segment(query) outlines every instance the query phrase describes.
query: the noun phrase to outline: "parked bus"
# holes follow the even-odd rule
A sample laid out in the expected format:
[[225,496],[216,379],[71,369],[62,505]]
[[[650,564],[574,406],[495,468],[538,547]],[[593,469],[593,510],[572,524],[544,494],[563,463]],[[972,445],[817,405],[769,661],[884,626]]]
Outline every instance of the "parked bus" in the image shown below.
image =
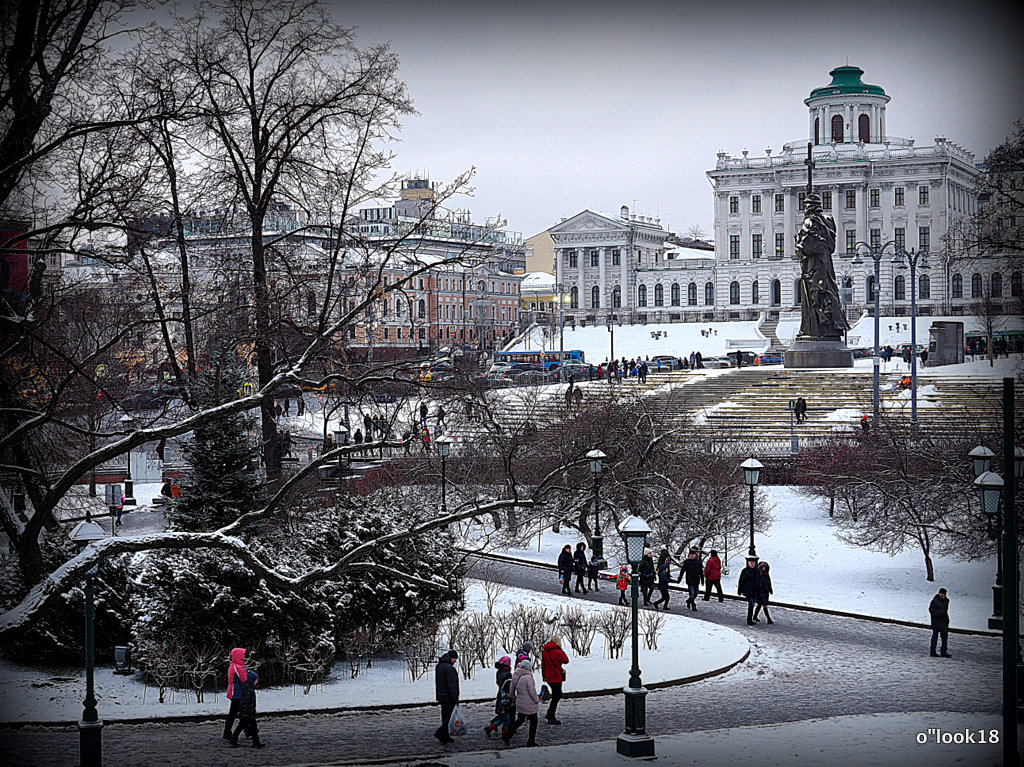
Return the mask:
[[581,363],[585,362],[583,350],[551,350],[539,351],[499,351],[495,353],[494,364],[506,364],[527,363],[542,364],[546,368],[552,368],[569,361]]

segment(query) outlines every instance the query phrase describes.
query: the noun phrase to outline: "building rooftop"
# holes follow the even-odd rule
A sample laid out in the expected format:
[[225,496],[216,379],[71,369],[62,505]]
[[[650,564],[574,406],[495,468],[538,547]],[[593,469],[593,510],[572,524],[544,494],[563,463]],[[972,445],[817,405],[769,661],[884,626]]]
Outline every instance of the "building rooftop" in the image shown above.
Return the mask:
[[826,96],[852,93],[885,96],[885,92],[880,86],[867,84],[862,81],[863,70],[856,66],[846,65],[831,70],[832,82],[828,85],[812,89],[809,99]]

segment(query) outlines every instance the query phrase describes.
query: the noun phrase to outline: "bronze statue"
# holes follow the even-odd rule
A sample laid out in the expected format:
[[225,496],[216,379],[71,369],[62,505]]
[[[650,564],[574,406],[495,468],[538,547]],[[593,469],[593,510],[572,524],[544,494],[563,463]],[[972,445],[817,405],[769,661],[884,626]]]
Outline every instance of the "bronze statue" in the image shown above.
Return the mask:
[[836,225],[833,218],[823,213],[821,198],[816,194],[810,193],[805,196],[805,217],[800,230],[795,238],[801,266],[800,286],[801,306],[801,325],[796,339],[819,339],[838,340],[849,327],[840,299],[832,258],[836,243]]

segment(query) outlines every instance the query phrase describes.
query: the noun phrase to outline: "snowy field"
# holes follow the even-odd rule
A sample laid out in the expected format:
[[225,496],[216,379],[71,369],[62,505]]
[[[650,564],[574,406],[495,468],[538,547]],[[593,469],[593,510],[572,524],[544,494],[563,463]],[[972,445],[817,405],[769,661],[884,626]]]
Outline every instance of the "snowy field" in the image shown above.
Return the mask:
[[[435,697],[433,670],[413,682],[403,658],[375,659],[373,668],[362,668],[357,678],[351,680],[347,664],[337,663],[329,680],[304,695],[301,686],[262,690],[258,697],[261,712],[343,708],[406,703],[434,703]],[[750,646],[745,638],[729,628],[691,620],[680,614],[665,613],[657,650],[646,650],[641,633],[640,655],[644,682],[650,684],[701,675],[736,664],[745,657]],[[56,670],[46,673],[0,660],[0,722],[73,721],[80,717],[84,686],[82,668]],[[106,720],[146,719],[172,716],[224,714],[226,703],[222,694],[207,694],[203,703],[197,703],[194,696],[177,691],[161,704],[155,687],[146,687],[139,677],[115,676],[106,664],[96,670],[97,705]],[[592,691],[619,688],[628,680],[631,648],[628,637],[620,658],[608,658],[603,639],[598,633],[587,657],[576,657],[566,638],[562,644],[570,658],[565,691]],[[563,597],[510,588],[499,596],[495,609],[499,613],[516,604],[554,609],[567,603]],[[496,692],[493,669],[476,667],[472,678],[460,680],[463,701],[491,700]],[[483,587],[472,582],[467,590],[467,610],[485,611]],[[582,602],[586,611],[610,610],[611,606]]]

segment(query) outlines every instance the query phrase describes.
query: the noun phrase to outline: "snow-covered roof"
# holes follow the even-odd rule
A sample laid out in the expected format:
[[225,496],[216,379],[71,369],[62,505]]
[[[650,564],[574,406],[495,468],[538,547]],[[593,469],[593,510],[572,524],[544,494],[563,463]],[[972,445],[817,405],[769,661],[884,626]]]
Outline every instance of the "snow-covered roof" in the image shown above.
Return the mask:
[[715,253],[713,250],[704,250],[691,247],[668,243],[664,243],[664,248],[667,259],[671,260],[694,259],[715,260]]
[[532,272],[524,275],[520,286],[520,291],[534,291],[553,290],[555,285],[555,276],[545,272]]

